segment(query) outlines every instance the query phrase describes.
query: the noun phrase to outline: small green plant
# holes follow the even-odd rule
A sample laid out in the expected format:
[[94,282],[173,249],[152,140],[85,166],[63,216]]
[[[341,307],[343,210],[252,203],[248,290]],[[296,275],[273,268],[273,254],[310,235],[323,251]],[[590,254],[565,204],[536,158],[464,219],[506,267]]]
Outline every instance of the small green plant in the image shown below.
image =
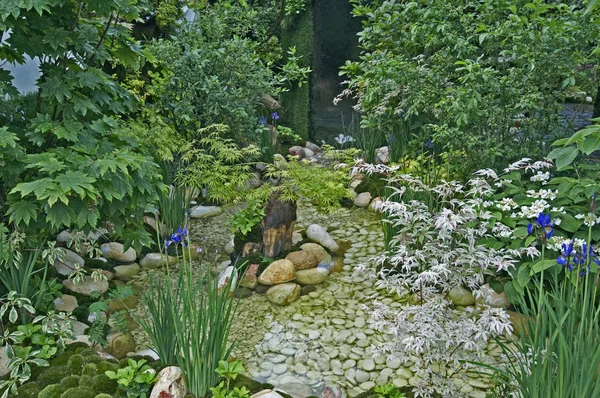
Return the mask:
[[302,141],[302,137],[294,132],[291,128],[279,125],[277,129],[279,134],[278,136],[278,140],[281,145],[288,145],[292,146],[295,145],[299,145]]
[[306,10],[307,2],[307,0],[286,0],[284,9],[286,17],[287,16],[292,16],[297,15]]
[[221,381],[218,387],[210,388],[213,398],[244,398],[249,397],[249,392],[243,385],[240,389],[236,387],[232,390],[230,389],[231,381],[236,379],[239,374],[245,371],[241,361],[238,360],[230,362],[224,360],[220,360],[216,371],[225,381]]
[[127,392],[127,397],[132,398],[146,398],[152,386],[156,381],[156,371],[146,364],[146,360],[136,361],[132,359],[128,359],[128,366],[119,369],[115,372],[110,370],[105,372],[106,376],[111,379],[116,379],[118,384],[124,387]]
[[265,215],[265,206],[264,202],[254,198],[247,201],[247,206],[233,215],[232,220],[232,230],[234,234],[240,234],[244,236],[248,234],[255,226],[259,224]]
[[88,333],[91,342],[101,345],[106,343],[106,330],[110,323],[115,326],[120,333],[126,333],[128,330],[125,318],[126,310],[121,310],[110,312],[108,302],[112,300],[121,302],[126,299],[132,296],[134,292],[131,286],[126,285],[119,286],[109,291],[106,298],[97,292],[92,292],[92,297],[97,300],[89,306],[89,313],[94,319]]
[[374,387],[374,391],[377,395],[378,398],[401,398],[406,397],[404,393],[400,392],[398,388],[391,384],[384,384],[386,385],[378,386]]

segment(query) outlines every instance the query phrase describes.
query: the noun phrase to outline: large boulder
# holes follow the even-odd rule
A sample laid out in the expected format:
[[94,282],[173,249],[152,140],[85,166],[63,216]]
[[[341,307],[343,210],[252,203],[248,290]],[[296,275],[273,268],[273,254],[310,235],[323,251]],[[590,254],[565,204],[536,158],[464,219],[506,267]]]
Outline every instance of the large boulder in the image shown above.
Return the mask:
[[311,224],[306,231],[308,238],[314,242],[319,244],[332,252],[338,251],[339,247],[338,245],[325,229],[321,226],[317,224]]
[[363,192],[359,194],[354,198],[354,205],[361,208],[367,208],[371,202],[372,198],[372,195],[368,192]]
[[320,263],[324,261],[330,261],[331,257],[327,251],[321,246],[315,243],[306,243],[302,245],[301,244],[300,249],[304,251],[310,252],[316,256],[318,263]]
[[301,288],[298,284],[294,283],[283,283],[270,287],[266,294],[267,298],[273,303],[281,306],[287,305],[297,300],[300,296],[301,292]]
[[79,304],[75,296],[64,294],[60,297],[55,298],[54,302],[54,306],[57,311],[62,312],[71,312],[77,308]]
[[100,249],[104,258],[124,263],[130,263],[135,261],[137,257],[136,251],[131,247],[125,251],[123,244],[116,242],[110,242],[101,245]]
[[108,353],[112,355],[117,359],[121,359],[126,357],[128,353],[135,351],[135,342],[133,336],[129,333],[112,333],[107,336]]
[[300,270],[296,272],[296,281],[303,285],[314,285],[322,283],[326,280],[329,274],[329,269],[321,267],[316,267],[318,268],[313,268],[304,270]]
[[464,287],[460,285],[454,287],[449,291],[448,296],[449,300],[456,306],[469,306],[475,304],[475,298],[472,292]]
[[133,264],[115,266],[114,269],[115,274],[114,277],[118,280],[126,282],[131,280],[135,276],[139,274],[140,270],[140,266],[136,263],[131,263]]
[[314,152],[315,153],[321,152],[321,148],[317,145],[309,141],[306,141],[305,146],[308,149]]
[[223,212],[222,208],[218,206],[197,206],[191,210],[190,215],[191,218],[198,219],[207,218],[222,214]]
[[102,280],[96,281],[90,276],[85,276],[83,280],[75,284],[72,279],[67,279],[62,282],[65,288],[73,292],[85,295],[90,295],[94,292],[104,293],[109,289],[109,284],[107,280]]
[[163,253],[149,253],[141,260],[140,260],[139,264],[142,268],[149,269],[153,269],[161,267],[167,265],[175,265],[178,261],[177,257],[172,256],[168,256]]
[[302,159],[306,156],[304,148],[300,146],[293,146],[289,148],[288,151],[290,155],[300,157],[298,158]]
[[309,251],[301,250],[300,251],[290,252],[285,258],[290,261],[294,266],[296,270],[300,270],[312,268],[316,267],[319,263],[317,258],[314,253]]
[[480,304],[485,304],[492,307],[501,308],[507,308],[511,305],[504,293],[496,293],[493,289],[489,284],[485,284],[480,287],[476,302]]
[[185,384],[184,375],[180,368],[175,366],[170,366],[161,370],[157,376],[157,381],[152,390],[150,398],[184,398],[187,390]]
[[55,267],[57,271],[60,275],[67,276],[71,275],[76,269],[84,266],[85,261],[81,256],[74,252],[68,249],[64,249],[65,253],[64,261],[55,261]]
[[258,282],[264,285],[270,285],[268,286],[289,282],[294,280],[296,272],[293,263],[285,259],[281,259],[283,260],[278,260],[270,264],[262,273],[258,278]]

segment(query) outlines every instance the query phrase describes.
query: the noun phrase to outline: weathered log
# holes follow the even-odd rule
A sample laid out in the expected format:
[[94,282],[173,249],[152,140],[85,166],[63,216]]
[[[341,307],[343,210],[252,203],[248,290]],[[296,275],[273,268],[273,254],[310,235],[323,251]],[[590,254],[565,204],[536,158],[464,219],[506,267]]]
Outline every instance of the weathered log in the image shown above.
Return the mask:
[[292,237],[296,220],[297,203],[294,201],[281,201],[279,193],[274,193],[268,200],[265,210],[265,216],[261,222],[263,251],[263,255],[270,258],[274,258],[293,248]]

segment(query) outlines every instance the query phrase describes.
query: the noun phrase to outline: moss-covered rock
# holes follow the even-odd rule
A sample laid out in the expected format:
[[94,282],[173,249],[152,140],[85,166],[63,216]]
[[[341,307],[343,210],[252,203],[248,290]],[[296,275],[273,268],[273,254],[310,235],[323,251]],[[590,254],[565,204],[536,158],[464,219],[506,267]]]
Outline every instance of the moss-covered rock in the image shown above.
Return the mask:
[[264,389],[263,384],[257,381],[253,380],[247,376],[241,374],[236,377],[236,379],[231,381],[231,389],[236,388],[240,388],[244,387],[250,391],[251,395]]
[[35,398],[39,396],[40,390],[39,384],[36,382],[29,382],[24,384],[17,389],[17,394],[19,398]]
[[80,377],[80,381],[79,386],[82,387],[89,387],[91,384],[92,378],[91,376],[83,375],[81,376]]
[[49,361],[50,367],[60,366],[63,365],[67,365],[68,361],[68,360],[73,353],[71,352],[64,352],[60,354],[53,358]]
[[58,384],[50,384],[40,391],[38,397],[41,398],[60,398],[63,391],[62,387]]
[[78,375],[71,375],[67,377],[66,377],[59,382],[61,386],[65,391],[69,389],[69,388],[78,387],[80,384],[80,376]]
[[97,395],[93,398],[113,398],[113,396],[109,394],[103,393],[101,393]]
[[63,379],[71,375],[71,373],[66,365],[62,365],[58,366],[55,366],[48,368],[40,373],[36,380],[41,388],[43,389],[47,386],[53,384],[58,384]]
[[97,374],[103,374],[107,371],[112,371],[116,372],[119,368],[119,364],[107,361],[101,361],[101,362],[97,364]]
[[67,366],[71,374],[81,374],[84,364],[85,363],[84,356],[80,354],[74,354],[68,359]]
[[110,379],[104,374],[100,374],[93,377],[91,383],[91,387],[95,392],[100,393],[107,393],[111,394],[115,392],[118,387],[117,380]]
[[81,372],[82,375],[92,376],[92,377],[98,374],[99,374],[98,369],[98,365],[95,363],[86,363],[83,367],[83,368]]
[[95,398],[96,394],[92,389],[84,387],[76,387],[68,390],[64,392],[61,398]]

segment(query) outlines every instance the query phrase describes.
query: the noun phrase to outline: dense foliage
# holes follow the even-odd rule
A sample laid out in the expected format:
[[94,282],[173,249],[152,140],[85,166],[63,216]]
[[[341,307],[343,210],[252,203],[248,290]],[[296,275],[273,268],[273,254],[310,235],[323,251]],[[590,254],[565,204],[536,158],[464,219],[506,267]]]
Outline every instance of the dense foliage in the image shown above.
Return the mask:
[[[131,215],[140,215],[153,196],[159,179],[158,169],[151,159],[138,151],[135,138],[124,129],[121,117],[136,108],[136,98],[119,84],[111,74],[113,69],[139,68],[142,58],[139,44],[132,39],[129,22],[138,18],[140,7],[137,1],[117,1],[84,3],[75,1],[2,2],[0,18],[0,30],[4,40],[0,48],[2,59],[23,63],[26,55],[39,58],[41,74],[36,95],[14,100],[14,109],[0,120],[0,164],[3,168],[0,184],[0,206],[13,224],[39,233],[56,231],[60,228],[73,227],[88,229],[97,227],[100,222],[112,222],[118,234],[130,225]],[[16,94],[8,75],[2,74],[2,91]],[[129,241],[139,248],[140,240],[129,234]]]
[[[417,136],[417,147],[429,138],[458,160],[454,165],[463,175],[482,166],[494,166],[523,157],[543,156],[547,151],[543,144],[560,134],[566,126],[559,115],[561,104],[572,90],[594,90],[590,80],[593,75],[592,52],[597,31],[593,29],[595,17],[576,4],[524,1],[515,2],[495,1],[376,1],[366,5],[357,0],[355,7],[355,15],[364,17],[363,30],[359,35],[362,54],[358,62],[347,62],[341,72],[349,78],[346,94],[357,98],[356,109],[361,113],[363,126],[384,129],[388,134]],[[412,148],[404,148],[409,154]]]

